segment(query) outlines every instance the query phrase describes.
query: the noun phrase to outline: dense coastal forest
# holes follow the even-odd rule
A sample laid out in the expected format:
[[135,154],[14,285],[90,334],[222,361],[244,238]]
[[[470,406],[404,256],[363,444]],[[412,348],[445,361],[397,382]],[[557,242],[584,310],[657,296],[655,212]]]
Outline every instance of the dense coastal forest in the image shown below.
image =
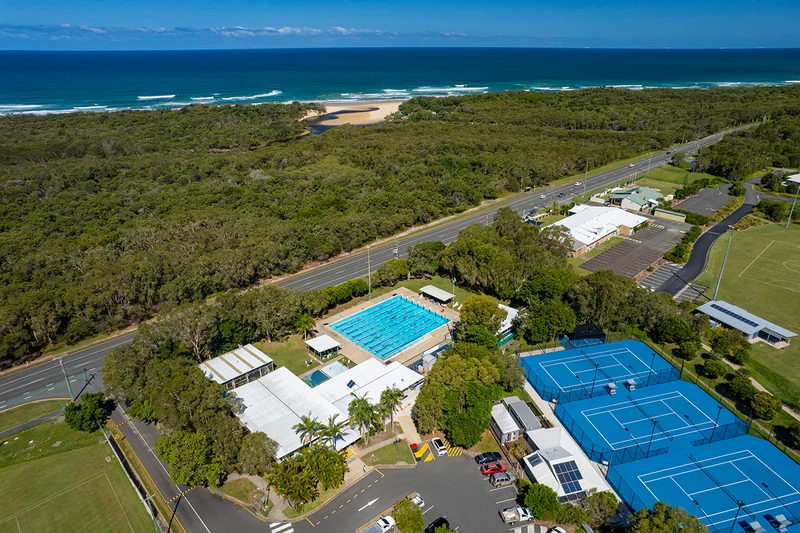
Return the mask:
[[211,294],[298,269],[308,260],[322,260],[417,224],[426,223],[496,197],[589,168],[742,124],[767,119],[779,125],[800,113],[800,87],[631,91],[619,89],[599,89],[551,94],[521,92],[410,100],[385,124],[369,127],[339,127],[317,136],[303,136],[306,127],[299,119],[316,106],[304,104],[212,107],[192,106],[178,110],[143,111],[45,116],[6,116],[0,123],[0,367],[24,359],[53,344],[71,342],[148,318],[165,306],[202,299]]

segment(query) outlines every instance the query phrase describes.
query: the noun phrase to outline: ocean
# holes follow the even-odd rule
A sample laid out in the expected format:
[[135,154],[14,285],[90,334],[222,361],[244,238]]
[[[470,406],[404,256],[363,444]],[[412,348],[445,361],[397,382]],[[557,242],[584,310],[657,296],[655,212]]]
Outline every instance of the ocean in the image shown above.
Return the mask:
[[0,114],[26,113],[37,114],[179,107],[192,104],[250,104],[295,101],[359,101],[401,99],[417,96],[446,96],[510,90],[551,91],[574,90],[587,87],[612,86],[639,89],[652,87],[695,88],[800,84],[800,49],[702,50],[657,50],[486,48],[353,48],[345,49],[276,49],[244,50],[89,52],[22,52],[0,51]]

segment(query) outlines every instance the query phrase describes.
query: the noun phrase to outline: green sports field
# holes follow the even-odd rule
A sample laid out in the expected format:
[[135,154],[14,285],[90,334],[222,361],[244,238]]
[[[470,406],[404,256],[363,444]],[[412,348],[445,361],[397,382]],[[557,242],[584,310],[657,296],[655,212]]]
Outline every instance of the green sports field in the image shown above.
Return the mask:
[[65,532],[153,533],[155,526],[111,450],[99,432],[89,434],[72,431],[63,423],[48,422],[3,439],[0,449],[0,492],[3,502],[0,508],[0,533]]
[[[743,308],[794,332],[800,333],[800,226],[794,224],[788,228],[775,224],[750,228],[734,234],[718,298]],[[800,403],[800,338],[795,337],[789,348],[778,350],[763,343],[753,345],[753,356],[748,366],[757,380],[773,393],[785,400]],[[712,249],[706,269],[696,282],[709,288],[706,295],[712,297],[729,234],[726,234],[716,242]]]

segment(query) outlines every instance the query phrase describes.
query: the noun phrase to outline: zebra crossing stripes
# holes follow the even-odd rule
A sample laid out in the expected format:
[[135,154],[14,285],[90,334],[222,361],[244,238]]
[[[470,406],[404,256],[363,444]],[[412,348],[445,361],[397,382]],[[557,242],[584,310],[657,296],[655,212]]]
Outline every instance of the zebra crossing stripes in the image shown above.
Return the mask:
[[442,437],[442,440],[447,450],[447,454],[451,457],[455,457],[459,456],[463,454],[463,449],[453,446],[446,438]]
[[548,527],[543,525],[537,524],[528,524],[526,525],[519,526],[509,529],[514,533],[545,533],[548,531]]
[[270,533],[294,533],[293,524],[289,522],[286,523],[277,522],[273,523],[270,523]]

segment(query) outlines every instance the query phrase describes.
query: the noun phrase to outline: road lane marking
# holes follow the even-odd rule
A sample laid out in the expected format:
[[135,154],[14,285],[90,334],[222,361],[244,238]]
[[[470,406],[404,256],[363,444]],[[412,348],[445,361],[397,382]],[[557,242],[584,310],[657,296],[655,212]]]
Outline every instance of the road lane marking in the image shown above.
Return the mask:
[[507,499],[496,502],[496,504],[500,504],[516,500],[516,498],[510,498],[508,499]]
[[5,394],[22,388],[25,388],[34,383],[36,383],[40,381],[42,381],[46,378],[40,378],[35,380],[34,380],[14,388],[2,390],[1,392]]

